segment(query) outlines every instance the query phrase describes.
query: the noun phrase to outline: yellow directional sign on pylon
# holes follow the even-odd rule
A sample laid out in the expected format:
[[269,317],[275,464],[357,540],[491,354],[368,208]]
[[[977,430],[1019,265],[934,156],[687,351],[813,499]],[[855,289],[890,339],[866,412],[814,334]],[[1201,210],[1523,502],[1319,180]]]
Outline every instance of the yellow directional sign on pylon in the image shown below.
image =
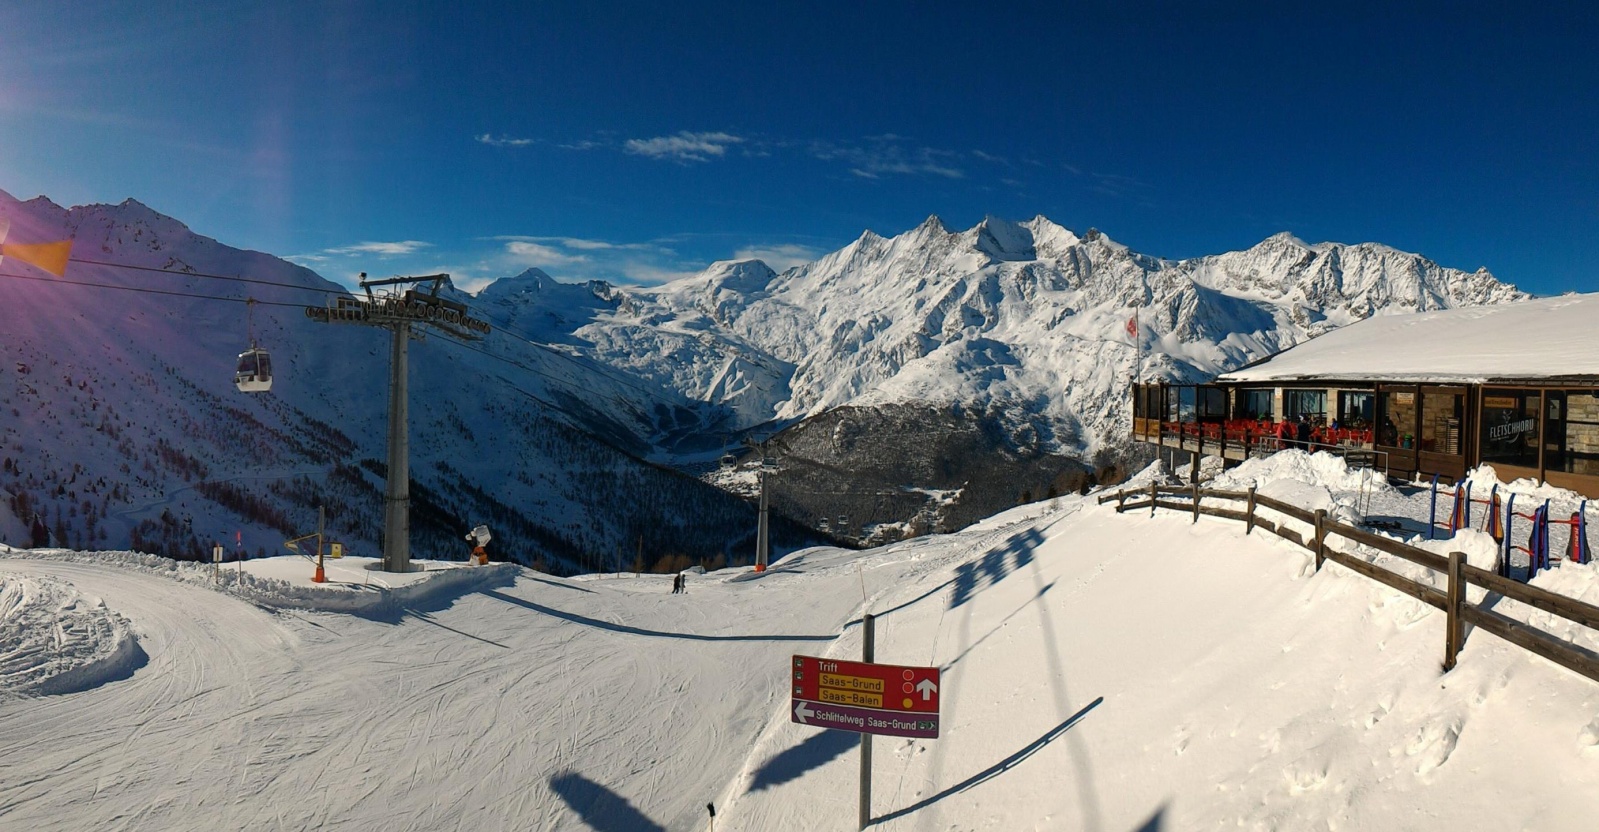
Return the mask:
[[68,240],[34,244],[14,243],[7,243],[6,239],[9,228],[9,220],[0,219],[0,265],[3,265],[4,258],[11,257],[31,264],[58,277],[63,277],[70,255],[72,242]]

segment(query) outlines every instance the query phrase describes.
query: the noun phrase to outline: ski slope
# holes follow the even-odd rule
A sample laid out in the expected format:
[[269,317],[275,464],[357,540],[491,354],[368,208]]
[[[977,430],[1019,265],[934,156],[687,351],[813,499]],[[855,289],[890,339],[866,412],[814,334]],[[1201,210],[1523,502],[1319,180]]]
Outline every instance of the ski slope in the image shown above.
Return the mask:
[[[943,736],[931,741],[876,738],[873,815],[880,830],[1589,829],[1599,808],[1599,686],[1478,632],[1470,634],[1456,670],[1442,674],[1443,617],[1428,607],[1332,564],[1317,573],[1306,551],[1228,520],[1115,512],[1088,499],[1066,498],[1012,510],[958,534],[926,537],[863,553],[815,548],[788,558],[761,578],[733,570],[690,578],[687,595],[670,594],[671,576],[593,576],[569,581],[509,568],[482,583],[410,599],[390,612],[359,615],[258,605],[203,584],[111,562],[0,557],[0,576],[69,585],[129,621],[148,660],[129,674],[73,693],[0,697],[0,829],[705,830],[707,802],[717,805],[717,831],[854,829],[858,736],[791,723],[785,670],[792,653],[858,658],[860,612],[877,613],[877,661],[942,668]],[[1352,505],[1351,479],[1292,452],[1227,475]],[[1599,596],[1594,567],[1564,566],[1538,578],[1587,601]],[[1386,513],[1424,510],[1424,499],[1381,487],[1374,502]]]

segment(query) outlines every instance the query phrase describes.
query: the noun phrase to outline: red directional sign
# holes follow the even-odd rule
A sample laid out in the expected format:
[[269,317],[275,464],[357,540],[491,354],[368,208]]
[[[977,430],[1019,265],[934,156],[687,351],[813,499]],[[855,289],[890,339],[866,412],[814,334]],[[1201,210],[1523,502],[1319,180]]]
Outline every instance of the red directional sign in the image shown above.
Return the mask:
[[826,659],[795,655],[791,665],[792,698],[791,720],[802,724],[865,733],[936,739],[939,727],[939,669],[935,667],[910,667]]

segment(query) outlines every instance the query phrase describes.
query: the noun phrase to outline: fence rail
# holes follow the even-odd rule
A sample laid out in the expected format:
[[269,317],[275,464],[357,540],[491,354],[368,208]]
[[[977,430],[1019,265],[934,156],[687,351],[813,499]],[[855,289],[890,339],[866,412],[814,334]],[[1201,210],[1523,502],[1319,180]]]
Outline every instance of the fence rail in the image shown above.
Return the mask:
[[[1201,514],[1245,522],[1247,535],[1258,527],[1312,551],[1318,571],[1325,561],[1332,561],[1447,613],[1444,670],[1452,670],[1463,644],[1464,624],[1470,624],[1594,681],[1599,681],[1599,654],[1491,609],[1468,604],[1465,590],[1469,584],[1592,629],[1599,630],[1599,607],[1506,578],[1498,574],[1466,563],[1464,553],[1452,552],[1446,557],[1373,532],[1326,518],[1324,510],[1311,511],[1256,492],[1254,488],[1242,492],[1203,488],[1199,485],[1167,486],[1152,484],[1146,488],[1122,490],[1098,497],[1099,505],[1115,501],[1118,513],[1140,508],[1164,508],[1191,514],[1195,522]],[[1327,538],[1333,534],[1447,576],[1446,591],[1326,546]],[[1276,521],[1258,516],[1262,507],[1313,527],[1311,538]],[[1242,501],[1247,505],[1244,511],[1204,505],[1205,498]]]

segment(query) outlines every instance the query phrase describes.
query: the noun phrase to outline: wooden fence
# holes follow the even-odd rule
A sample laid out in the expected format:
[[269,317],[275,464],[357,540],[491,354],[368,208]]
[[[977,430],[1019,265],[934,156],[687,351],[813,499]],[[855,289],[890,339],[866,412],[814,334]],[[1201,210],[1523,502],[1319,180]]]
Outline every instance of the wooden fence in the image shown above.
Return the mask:
[[[1243,521],[1248,535],[1258,527],[1312,551],[1318,571],[1329,560],[1446,612],[1446,632],[1443,670],[1452,670],[1463,643],[1466,622],[1595,681],[1599,681],[1599,654],[1492,610],[1467,603],[1466,586],[1470,584],[1593,629],[1599,629],[1599,607],[1518,582],[1466,563],[1464,553],[1452,552],[1446,557],[1369,531],[1328,519],[1324,510],[1312,511],[1256,493],[1254,488],[1241,492],[1207,489],[1200,486],[1160,486],[1152,484],[1146,489],[1124,490],[1098,497],[1099,504],[1115,501],[1118,513],[1141,508],[1162,508],[1190,513],[1196,522],[1201,514]],[[1333,534],[1448,576],[1446,592],[1345,553],[1328,549],[1327,540]],[[1300,532],[1258,515],[1261,507],[1310,525],[1313,534],[1308,542]],[[1208,498],[1239,501],[1245,504],[1243,511],[1202,504]]]

